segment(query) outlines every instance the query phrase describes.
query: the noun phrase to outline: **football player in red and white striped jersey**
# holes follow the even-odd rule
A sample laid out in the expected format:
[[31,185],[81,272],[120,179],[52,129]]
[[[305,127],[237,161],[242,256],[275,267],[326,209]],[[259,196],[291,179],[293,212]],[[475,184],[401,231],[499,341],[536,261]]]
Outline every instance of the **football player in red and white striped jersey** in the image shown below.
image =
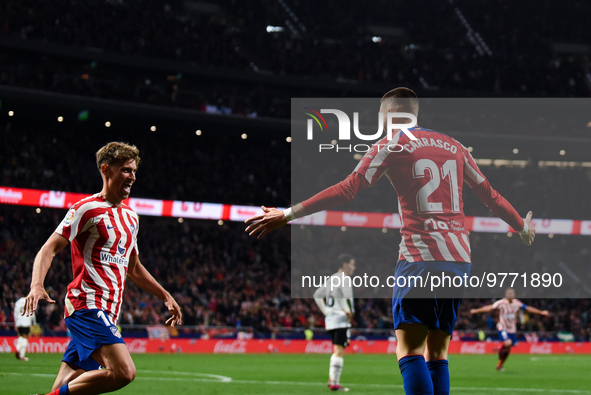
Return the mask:
[[[136,171],[140,161],[138,148],[121,142],[111,142],[100,149],[96,154],[97,164],[103,180],[103,188],[101,192],[80,201],[72,206],[63,220],[35,257],[30,292],[26,299],[24,314],[29,315],[33,313],[40,300],[55,303],[46,292],[43,285],[53,257],[70,243],[73,275],[73,281],[69,284],[65,301],[66,323],[73,336],[64,355],[61,367],[50,395],[101,393],[114,391],[123,387],[135,378],[135,366],[116,325],[121,308],[126,277],[130,278],[139,287],[163,300],[172,315],[165,323],[173,325],[181,323],[182,316],[180,308],[174,299],[150,274],[140,262],[137,241],[139,219],[136,213],[123,202],[129,195],[133,184],[136,180]],[[99,370],[102,365],[105,369]]]
[[503,346],[498,350],[499,360],[496,370],[503,371],[503,365],[509,355],[512,346],[517,343],[516,330],[517,318],[519,310],[523,309],[530,313],[547,316],[551,314],[546,310],[540,310],[534,307],[526,305],[515,297],[515,292],[512,288],[508,288],[505,293],[505,298],[500,299],[492,304],[476,309],[471,309],[469,314],[485,313],[497,309],[499,312],[499,319],[497,325],[497,329],[499,333],[499,337],[503,342]]
[[[446,135],[416,126],[405,131],[397,130],[392,135],[392,139],[383,138],[366,153],[352,173],[343,181],[324,190],[307,200],[283,211],[262,206],[265,214],[248,219],[246,231],[261,238],[267,233],[284,225],[290,220],[315,213],[350,201],[364,188],[373,186],[382,176],[386,176],[398,194],[398,212],[402,223],[399,257],[394,277],[420,275],[427,272],[445,271],[461,277],[470,271],[470,246],[463,210],[463,183],[467,183],[493,212],[519,232],[522,239],[528,246],[534,241],[535,231],[531,223],[532,212],[527,213],[525,222],[515,210],[491,185],[478,168],[469,151],[456,140]],[[398,341],[397,354],[407,394],[449,393],[449,373],[447,363],[447,352],[463,291],[455,298],[443,300],[433,294],[430,299],[416,299],[408,295],[412,287],[394,288],[393,317]],[[384,116],[384,130],[387,130],[387,112],[408,113],[418,117],[418,100],[416,94],[408,88],[396,88],[382,97],[380,111]],[[404,118],[394,118],[392,122],[399,125],[409,122]]]

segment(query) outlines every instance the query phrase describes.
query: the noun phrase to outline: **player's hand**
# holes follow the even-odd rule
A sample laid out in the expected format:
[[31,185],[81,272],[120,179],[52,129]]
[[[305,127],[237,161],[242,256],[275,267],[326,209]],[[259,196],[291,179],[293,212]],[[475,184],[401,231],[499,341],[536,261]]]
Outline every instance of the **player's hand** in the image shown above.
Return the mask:
[[353,319],[353,314],[350,312],[345,311],[346,314],[351,325],[353,325],[354,317]]
[[548,310],[543,310],[541,313],[541,315],[548,317],[551,316],[551,315]]
[[477,313],[477,310],[475,309],[470,309],[470,314],[472,315]]
[[529,228],[527,233],[523,233],[521,232],[519,233],[521,238],[526,245],[530,247],[533,242],[535,237],[535,229],[531,222],[532,215],[533,215],[532,211],[529,211],[525,219],[525,223],[527,223]]
[[283,212],[275,208],[268,208],[264,206],[261,207],[265,214],[249,218],[245,222],[246,224],[250,224],[245,231],[249,233],[249,237],[260,233],[256,239],[261,239],[265,235],[271,231],[280,228],[285,225],[287,221]]
[[33,315],[38,306],[39,300],[44,300],[49,303],[57,303],[52,299],[51,299],[45,290],[43,286],[35,286],[31,288],[31,289],[25,300],[25,304],[23,310],[22,315],[27,317]]
[[173,297],[169,294],[164,301],[164,303],[172,315],[166,322],[166,325],[171,325],[173,328],[176,325],[182,325],[182,314],[181,309]]

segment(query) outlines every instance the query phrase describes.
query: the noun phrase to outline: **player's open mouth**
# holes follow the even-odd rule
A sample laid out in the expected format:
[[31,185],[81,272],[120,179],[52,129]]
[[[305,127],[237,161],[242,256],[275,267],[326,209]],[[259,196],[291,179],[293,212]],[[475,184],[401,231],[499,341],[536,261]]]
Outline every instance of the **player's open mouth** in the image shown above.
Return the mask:
[[128,195],[130,193],[132,184],[124,184],[123,187],[124,193],[125,191]]

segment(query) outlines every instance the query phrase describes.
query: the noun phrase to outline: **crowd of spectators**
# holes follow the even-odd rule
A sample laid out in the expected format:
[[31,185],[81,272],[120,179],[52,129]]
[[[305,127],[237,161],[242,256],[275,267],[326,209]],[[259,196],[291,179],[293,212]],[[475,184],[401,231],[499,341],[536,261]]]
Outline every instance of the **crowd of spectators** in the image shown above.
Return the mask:
[[148,130],[144,133],[119,127],[94,129],[90,124],[78,123],[72,127],[63,125],[33,127],[14,121],[2,125],[4,130],[0,138],[0,159],[2,166],[0,185],[18,187],[57,190],[84,193],[97,193],[102,186],[95,159],[95,152],[108,141],[124,141],[137,145],[142,159],[137,173],[138,181],[133,187],[133,195],[137,197],[203,202],[257,205],[263,203],[274,206],[288,206],[290,197],[290,145],[279,136],[271,138],[251,136],[248,140],[239,138],[242,131],[218,134],[206,129],[201,137],[193,131],[185,133],[161,127],[156,133]]
[[[311,248],[305,260],[329,274],[337,269],[330,262],[346,249],[358,258],[360,270],[368,266],[366,250],[375,250],[371,245],[360,245],[360,232],[370,232],[369,241],[380,246],[386,255],[386,272],[393,263],[391,253],[400,242],[397,232],[382,233],[381,229],[342,232],[334,228],[305,227],[271,234],[260,241],[247,238],[242,225],[195,221],[142,217],[140,229],[141,261],[175,296],[184,309],[186,325],[252,327],[254,332],[269,336],[279,327],[296,328],[323,327],[322,316],[311,299],[292,299],[293,243],[305,239],[331,248]],[[92,157],[96,149],[110,139],[125,137],[138,142],[143,157],[133,195],[142,197],[256,205],[261,204],[285,206],[290,204],[289,143],[284,147],[267,139],[264,143],[236,138],[236,145],[223,144],[224,137],[219,137],[219,149],[205,144],[169,133],[121,134],[107,131],[76,133],[70,128],[57,126],[43,133],[17,122],[5,124],[0,153],[2,168],[2,186],[72,191],[90,194],[99,190],[101,182]],[[522,212],[531,209],[540,217],[585,219],[590,210],[580,198],[589,190],[589,176],[582,168],[514,168],[487,166],[483,170],[494,186]],[[33,259],[38,249],[65,215],[65,210],[43,209],[38,213],[32,208],[1,205],[0,210],[0,254],[1,308],[4,322],[11,321],[11,305],[17,292],[27,293]],[[473,262],[514,262],[523,268],[550,271],[563,260],[572,268],[585,268],[589,253],[583,236],[538,236],[536,248],[524,250],[519,241],[503,235],[472,233]],[[587,312],[588,299],[532,299],[528,303],[555,312],[549,320],[533,316],[520,328],[543,333],[569,330],[579,339],[588,338],[591,322]],[[67,284],[71,281],[69,253],[67,249],[56,257],[45,284],[58,305],[48,305],[39,309],[40,321],[49,332],[63,330],[63,300]],[[121,316],[121,324],[145,325],[161,323],[166,313],[161,302],[129,283]],[[389,330],[391,325],[390,301],[381,296],[377,299],[357,299],[356,325],[360,328]],[[388,200],[383,197],[388,182],[362,192],[359,199],[360,206],[344,206],[344,210],[392,211],[394,194]],[[492,301],[466,299],[457,328],[467,333],[487,326],[491,317],[467,316],[468,308]],[[311,194],[343,177],[337,169],[328,177],[316,171],[323,180],[302,185],[303,194]],[[464,201],[467,215],[490,215],[488,209],[467,192]],[[556,188],[569,192],[560,196],[555,193]],[[71,149],[72,140],[77,140],[76,149]]]
[[[587,29],[546,22],[548,14],[560,14],[569,20],[577,20],[588,11],[588,5],[580,2],[574,7],[561,8],[551,1],[522,3],[518,6],[508,2],[478,6],[470,2],[426,2],[380,1],[361,10],[356,2],[310,4],[295,1],[291,8],[284,2],[273,0],[246,2],[224,0],[202,11],[187,8],[179,0],[165,3],[143,1],[121,2],[60,0],[47,5],[26,1],[7,1],[0,6],[3,37],[70,45],[77,50],[83,48],[139,56],[146,64],[152,59],[170,59],[186,65],[263,75],[302,76],[319,80],[359,83],[374,82],[389,86],[405,85],[426,91],[435,90],[462,95],[589,97],[591,90]],[[158,73],[144,68],[83,61],[74,57],[16,54],[4,56],[0,72],[0,84],[126,100],[250,116],[289,117],[289,96],[325,96],[327,92],[275,86],[270,78],[267,83],[234,84],[229,81],[216,82],[197,74],[180,76],[175,69]],[[393,36],[380,36],[375,27],[395,29]],[[281,26],[285,31],[268,33],[267,26]],[[347,91],[347,84],[343,84],[341,95]]]
[[[174,220],[142,217],[139,238],[142,263],[176,298],[183,310],[185,326],[199,326],[202,333],[210,333],[202,328],[248,327],[257,336],[281,335],[284,331],[323,327],[323,317],[311,298],[291,299],[290,294],[290,233],[286,231],[276,232],[255,243],[247,237],[241,224],[226,224],[222,226],[212,223],[186,221],[181,224]],[[8,328],[6,322],[12,322],[12,305],[18,294],[27,294],[33,260],[37,250],[64,215],[65,210],[43,209],[39,214],[32,208],[2,206],[0,213],[0,278],[3,284],[0,290],[0,330]],[[591,318],[589,314],[589,299],[524,299],[526,303],[552,312],[551,318],[529,316],[520,323],[519,330],[536,333],[541,338],[555,338],[556,332],[570,332],[579,340],[589,340],[591,333]],[[46,288],[56,304],[42,304],[37,312],[37,319],[47,335],[65,331],[63,312],[66,288],[71,279],[69,250],[66,249],[55,257],[45,282]],[[160,300],[139,289],[129,280],[126,290],[119,323],[125,327],[162,324],[167,316],[167,310]],[[391,332],[390,298],[356,299],[355,328],[378,329],[385,333]],[[457,327],[462,336],[472,337],[478,330],[494,330],[495,314],[469,316],[469,309],[490,303],[494,300],[466,298],[462,304]],[[486,259],[503,259],[520,254],[518,242],[500,243],[490,235],[481,235],[477,240],[473,239],[474,263]],[[330,256],[314,255],[315,259],[325,268],[326,274],[336,270]],[[364,259],[359,256],[359,268],[363,271]],[[396,249],[396,244],[387,247]],[[194,329],[186,332],[195,333]]]

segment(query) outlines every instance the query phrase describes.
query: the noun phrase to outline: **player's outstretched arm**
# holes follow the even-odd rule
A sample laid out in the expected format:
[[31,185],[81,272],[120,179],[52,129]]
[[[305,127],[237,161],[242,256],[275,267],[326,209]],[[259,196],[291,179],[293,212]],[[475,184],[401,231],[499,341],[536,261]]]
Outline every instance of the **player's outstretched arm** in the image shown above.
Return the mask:
[[130,259],[127,275],[138,287],[162,300],[172,315],[166,322],[167,326],[169,324],[173,327],[182,323],[182,315],[180,307],[172,296],[160,285],[140,262],[138,255],[132,255]]
[[492,304],[491,305],[487,305],[480,308],[470,310],[470,314],[484,313],[492,311],[494,308]]
[[534,314],[539,314],[547,317],[551,315],[550,314],[548,310],[543,310],[543,311],[531,306],[526,306],[525,309],[527,311]]
[[283,226],[289,221],[337,206],[345,203],[353,199],[357,193],[370,184],[363,175],[357,172],[353,172],[344,180],[318,193],[305,201],[283,211],[272,208],[261,207],[265,214],[249,218],[245,223],[250,224],[246,229],[250,236],[260,233],[257,238],[259,239],[269,232]]
[[261,207],[265,214],[252,217],[246,220],[245,223],[250,225],[244,230],[249,233],[250,236],[260,233],[257,237],[257,239],[261,239],[266,234],[273,230],[279,229],[289,221],[284,212],[275,208],[268,208],[263,206]]
[[496,215],[512,227],[515,231],[519,232],[521,238],[526,245],[531,246],[535,236],[535,229],[531,223],[532,213],[533,212],[529,211],[524,221],[514,208],[502,195],[492,188],[489,182],[479,168],[468,150],[462,145],[465,159],[464,174],[464,180],[474,191],[480,200]]
[[26,298],[22,315],[27,316],[33,315],[37,307],[40,300],[44,300],[50,303],[56,303],[48,295],[44,288],[44,280],[53,260],[54,256],[66,247],[69,242],[66,238],[54,232],[42,247],[36,256],[34,261],[33,270],[31,281],[30,291]]

